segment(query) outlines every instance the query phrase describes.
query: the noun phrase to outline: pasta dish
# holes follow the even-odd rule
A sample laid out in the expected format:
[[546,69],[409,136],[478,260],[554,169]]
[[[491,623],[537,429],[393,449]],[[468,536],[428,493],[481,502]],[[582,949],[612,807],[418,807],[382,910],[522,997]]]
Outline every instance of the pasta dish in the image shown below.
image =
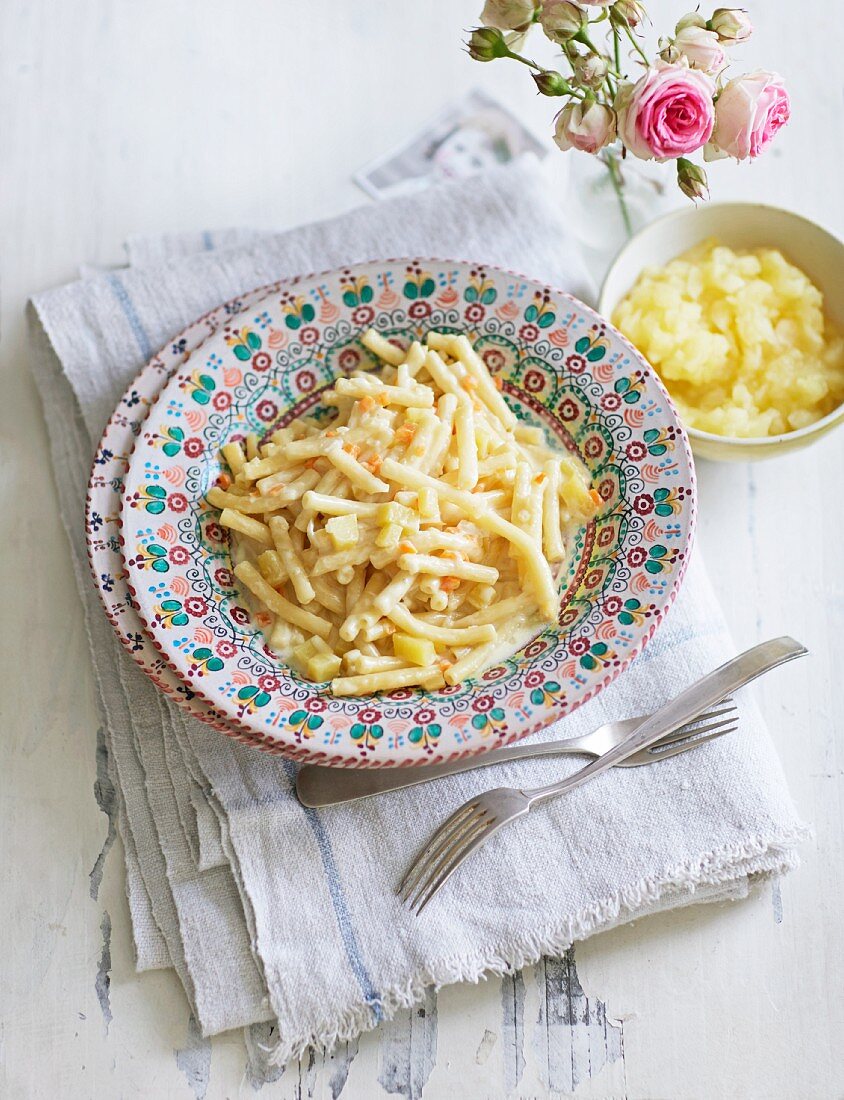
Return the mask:
[[341,377],[321,397],[337,414],[328,422],[302,417],[260,441],[254,436],[221,448],[226,468],[206,498],[220,513],[220,523],[234,533],[235,576],[254,598],[254,618],[269,646],[304,678],[326,684],[335,695],[359,695],[416,686],[432,690],[476,676],[558,617],[558,578],[567,557],[567,534],[593,516],[600,501],[580,460],[547,444],[543,429],[519,422],[467,336],[433,332],[405,352],[371,329],[361,342],[384,363],[382,370]]

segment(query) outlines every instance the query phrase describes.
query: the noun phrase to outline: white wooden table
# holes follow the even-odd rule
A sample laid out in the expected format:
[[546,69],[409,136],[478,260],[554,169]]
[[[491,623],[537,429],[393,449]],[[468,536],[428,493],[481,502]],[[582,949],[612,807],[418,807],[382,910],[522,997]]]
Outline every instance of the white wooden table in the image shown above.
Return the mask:
[[[0,805],[0,1097],[231,1097],[260,1091],[269,1097],[490,1097],[769,1098],[820,1100],[843,1096],[844,853],[842,843],[841,542],[843,432],[794,457],[754,467],[701,465],[701,543],[739,644],[787,631],[809,644],[814,656],[795,674],[773,677],[758,691],[801,813],[817,830],[798,872],[742,903],[659,916],[589,940],[562,961],[548,960],[519,976],[450,989],[329,1057],[318,1051],[268,1080],[256,1077],[239,1032],[203,1042],[192,1028],[182,991],[171,973],[134,974],[121,854],[94,799],[97,716],[86,640],[45,452],[45,429],[28,371],[23,306],[29,294],[73,277],[80,262],[116,263],[127,234],[243,224],[277,228],[336,213],[362,201],[349,172],[402,138],[455,94],[476,84],[508,97],[535,123],[550,119],[554,107],[534,97],[519,67],[473,65],[459,50],[460,30],[475,23],[480,0],[373,3],[207,0],[6,0],[0,9],[0,288],[2,299],[2,654]],[[844,230],[838,52],[844,26],[838,5],[823,5],[824,24],[810,37],[789,0],[759,0],[753,12],[763,25],[745,53],[749,63],[778,68],[790,79],[796,117],[771,154],[754,166],[717,165],[711,174],[717,198],[757,197],[794,208]],[[648,5],[658,26],[668,29],[684,5],[661,0]]]

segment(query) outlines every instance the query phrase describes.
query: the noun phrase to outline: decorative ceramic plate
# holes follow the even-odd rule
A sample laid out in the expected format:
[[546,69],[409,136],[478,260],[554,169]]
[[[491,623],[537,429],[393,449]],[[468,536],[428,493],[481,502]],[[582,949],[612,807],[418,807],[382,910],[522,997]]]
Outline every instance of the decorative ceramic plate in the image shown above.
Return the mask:
[[[132,595],[151,638],[177,675],[241,734],[270,740],[294,756],[356,764],[410,764],[469,754],[526,735],[560,717],[608,684],[644,646],[677,593],[689,549],[695,513],[694,473],[687,440],[665,391],[640,355],[602,318],[571,297],[513,273],[460,262],[396,259],[298,279],[239,310],[174,373],[159,395],[138,437],[125,481],[122,511],[123,552]],[[466,333],[502,385],[518,417],[542,426],[549,440],[580,454],[603,501],[597,518],[578,532],[562,583],[560,621],[478,679],[430,693],[413,689],[365,698],[335,698],[298,677],[265,646],[263,635],[253,627],[231,570],[229,540],[203,497],[220,472],[219,448],[251,431],[264,434],[302,414],[330,416],[319,395],[340,374],[374,365],[359,336],[371,325],[402,346],[433,328]]]

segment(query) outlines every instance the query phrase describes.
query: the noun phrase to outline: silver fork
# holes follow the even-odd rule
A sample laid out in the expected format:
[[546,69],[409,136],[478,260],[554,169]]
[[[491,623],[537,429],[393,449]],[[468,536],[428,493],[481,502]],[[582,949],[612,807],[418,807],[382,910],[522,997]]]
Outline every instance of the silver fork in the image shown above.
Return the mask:
[[[432,781],[448,776],[505,762],[542,756],[577,754],[598,757],[619,744],[649,716],[643,715],[605,724],[582,736],[530,744],[520,743],[455,761],[405,768],[376,768],[342,769],[320,765],[303,765],[297,774],[296,791],[299,800],[306,806],[315,808],[338,804]],[[691,746],[676,744],[696,736],[695,746],[732,731],[736,708],[728,697],[710,710],[668,734],[655,744],[620,762],[620,767],[638,767],[671,757]]]
[[[724,697],[770,669],[806,653],[806,648],[786,636],[751,648],[707,675],[650,716],[624,741],[561,782],[534,789],[497,788],[470,799],[445,821],[417,857],[399,886],[399,896],[418,915],[466,859],[509,822],[527,814],[536,805],[576,787],[611,767],[654,745],[671,729],[675,729]],[[677,747],[680,752],[697,747],[701,740],[693,740]]]

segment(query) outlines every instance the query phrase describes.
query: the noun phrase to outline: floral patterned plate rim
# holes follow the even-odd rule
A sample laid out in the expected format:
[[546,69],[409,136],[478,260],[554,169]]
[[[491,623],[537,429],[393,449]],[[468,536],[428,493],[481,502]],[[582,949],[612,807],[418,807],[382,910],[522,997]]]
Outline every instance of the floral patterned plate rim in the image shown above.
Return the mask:
[[[86,538],[89,568],[107,617],[121,643],[140,667],[161,690],[192,715],[241,740],[252,742],[256,739],[225,727],[223,716],[190,689],[163,658],[144,629],[130,594],[119,541],[121,496],[124,478],[135,441],[151,406],[172,371],[188,359],[193,351],[229,317],[281,288],[283,281],[256,289],[206,313],[177,335],[144,366],[122,396],[106,426],[93,458],[87,491],[85,512]],[[187,623],[187,616],[178,616],[180,622]]]
[[[688,441],[664,388],[637,351],[599,315],[570,296],[517,273],[462,261],[400,259],[365,263],[292,280],[232,315],[174,372],[154,401],[133,449],[124,483],[120,534],[129,589],[151,639],[173,671],[235,731],[300,758],[358,765],[427,763],[481,751],[534,732],[590,698],[619,674],[648,641],[678,592],[691,543],[696,507],[694,470]],[[433,328],[466,332],[501,382],[517,416],[542,426],[549,438],[581,455],[603,500],[596,519],[579,531],[561,590],[560,621],[475,681],[429,693],[409,690],[361,699],[338,699],[302,680],[265,647],[263,636],[252,626],[232,574],[228,540],[203,496],[219,473],[219,447],[252,431],[263,433],[303,413],[327,415],[318,394],[340,374],[372,363],[359,337],[371,325],[401,345]]]

